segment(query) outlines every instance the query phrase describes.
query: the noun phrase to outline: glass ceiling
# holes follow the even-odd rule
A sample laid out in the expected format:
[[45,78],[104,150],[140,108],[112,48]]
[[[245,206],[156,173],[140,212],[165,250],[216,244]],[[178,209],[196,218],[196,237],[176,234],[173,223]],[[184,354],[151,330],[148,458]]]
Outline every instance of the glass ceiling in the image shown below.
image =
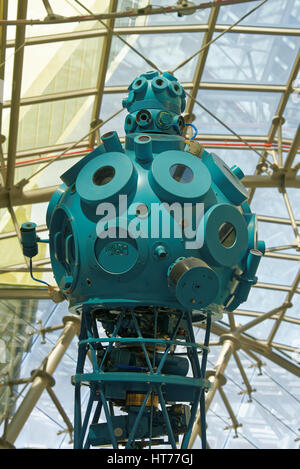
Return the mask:
[[[96,20],[20,26],[0,24],[0,81],[3,85],[3,101],[0,106],[2,139],[0,187],[0,362],[1,396],[0,417],[2,433],[24,398],[30,384],[13,384],[16,380],[29,377],[51,350],[61,333],[56,327],[68,313],[67,303],[54,304],[49,298],[47,290],[33,282],[28,272],[28,260],[23,257],[18,236],[18,227],[26,220],[37,222],[41,238],[47,238],[45,219],[47,204],[63,172],[98,144],[103,133],[114,129],[124,138],[124,111],[113,117],[122,107],[122,100],[135,76],[150,69],[149,60],[161,71],[173,70],[188,58],[193,58],[174,72],[192,98],[187,101],[187,117],[198,129],[197,140],[209,150],[216,153],[230,166],[237,164],[243,169],[252,211],[258,215],[259,238],[265,240],[267,249],[258,271],[258,284],[252,289],[247,302],[230,316],[225,314],[221,322],[214,325],[208,367],[213,368],[222,349],[220,337],[257,319],[256,323],[240,334],[242,347],[232,356],[225,371],[226,383],[215,395],[208,409],[208,442],[211,448],[299,448],[299,378],[299,318],[300,181],[299,177],[300,121],[299,27],[300,0],[268,0],[264,2],[233,0],[230,5],[217,6],[178,17],[176,12],[109,20],[108,27]],[[14,443],[17,448],[72,448],[65,422],[48,394],[44,391]],[[73,414],[73,389],[69,382],[76,365],[77,342],[74,338],[54,374],[55,384],[54,391],[70,420]],[[135,1],[131,0],[86,0],[84,4],[92,13],[121,12],[153,4],[153,8],[175,6],[176,0]],[[53,12],[66,18],[89,14],[77,0],[49,0]],[[48,250],[45,246],[34,260],[35,276],[54,285]],[[47,14],[43,0],[27,0],[20,0],[20,13],[29,20],[44,19]],[[2,1],[1,19],[16,20],[18,7],[17,0]],[[42,340],[39,330],[42,326],[55,328]],[[105,123],[91,136],[91,123],[98,123]],[[197,340],[203,341],[203,329],[197,328]],[[200,448],[200,440],[196,435],[193,447]],[[261,4],[256,10],[240,21],[248,12]],[[265,314],[275,309],[273,316]],[[226,396],[232,412],[226,406]]]

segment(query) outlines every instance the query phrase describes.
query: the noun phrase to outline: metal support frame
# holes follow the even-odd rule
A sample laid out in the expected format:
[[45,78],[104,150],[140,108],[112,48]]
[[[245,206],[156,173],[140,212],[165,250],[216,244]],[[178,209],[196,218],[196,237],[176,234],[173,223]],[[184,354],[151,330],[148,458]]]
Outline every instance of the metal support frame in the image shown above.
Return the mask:
[[[212,1],[207,2],[196,5],[181,5],[177,4],[167,8],[165,6],[154,8],[150,5],[145,8],[135,8],[114,13],[105,13],[64,17],[59,17],[51,20],[52,23],[70,23],[91,21],[98,20],[103,20],[113,18],[129,18],[141,16],[145,16],[162,14],[182,12],[185,14],[188,12],[193,13],[198,10],[210,8],[216,8],[216,3]],[[23,24],[38,25],[48,25],[50,20],[31,19],[27,19],[22,22]],[[232,5],[247,2],[252,2],[256,0],[222,0],[222,6]],[[21,22],[17,20],[0,20],[0,24],[17,25]]]
[[[271,223],[289,225],[291,223],[289,219],[287,219],[279,217],[274,217],[262,215],[257,215],[257,218],[259,222]],[[300,225],[300,220],[296,220],[296,223],[299,227]]]
[[281,188],[280,192],[282,193],[283,197],[289,216],[291,223],[292,228],[294,232],[296,239],[296,243],[300,248],[300,238],[298,228],[296,221],[288,195],[286,189],[286,184],[285,186]]
[[299,125],[292,144],[287,156],[284,167],[285,170],[287,171],[291,169],[293,162],[297,152],[300,145],[300,125]]
[[[100,111],[100,106],[103,94],[117,94],[126,93],[128,88],[126,85],[112,86],[105,86],[102,82],[99,87],[77,90],[52,93],[39,96],[25,97],[20,100],[20,106],[24,106],[33,105],[55,101],[78,98],[84,97],[95,96],[95,108],[92,117],[97,121]],[[266,85],[254,84],[250,85],[238,83],[234,84],[213,82],[200,82],[197,89],[213,90],[238,91],[269,92],[283,93],[286,89],[286,87],[282,85]],[[193,82],[183,82],[182,85],[184,89],[188,90],[193,88]],[[11,107],[12,103],[11,101],[5,101],[3,104],[3,110]],[[92,147],[91,143],[88,144]]]
[[[97,90],[96,96],[94,102],[91,119],[91,131],[99,122],[99,118],[102,101],[103,92],[105,85],[106,74],[108,65],[111,46],[113,35],[113,31],[115,20],[112,18],[107,20],[107,33],[103,41],[101,56],[99,64],[99,68],[96,88]],[[117,10],[118,0],[110,0],[108,11],[109,13],[113,13]],[[89,141],[89,146],[92,147],[95,145],[96,136],[94,132],[90,134]]]
[[[293,83],[296,78],[299,71],[300,63],[300,51],[299,51],[296,58],[286,85],[286,91],[282,95],[275,114],[276,118],[273,121],[269,131],[267,143],[271,144],[274,140],[274,139],[282,118],[290,95],[293,91]],[[267,157],[267,150],[263,151],[258,165],[255,174],[255,176],[260,174],[262,170],[262,166],[265,161]],[[251,202],[256,188],[252,187],[249,196],[249,201]]]
[[[206,374],[207,378],[210,382],[211,386],[205,397],[205,411],[207,412],[217,390],[226,383],[226,379],[224,373],[231,357],[235,349],[236,345],[234,341],[230,338],[226,338],[223,343],[221,350],[214,366],[214,370],[208,370]],[[193,447],[196,437],[201,434],[201,428],[200,413],[198,413],[196,419],[191,435],[189,446],[189,449]]]
[[76,334],[79,334],[79,329],[80,319],[75,316],[65,316],[64,321],[65,327],[60,337],[54,347],[44,361],[41,369],[33,370],[33,380],[29,390],[6,428],[4,439],[13,445],[33,409],[44,390],[55,383],[55,382],[52,376],[53,375],[65,352]]
[[[17,236],[17,232],[15,231],[10,231],[12,232],[8,232],[0,233],[0,240],[5,239],[12,238]],[[46,226],[45,224],[36,227],[36,232],[43,232],[48,230],[47,224]]]
[[[171,25],[143,26],[121,27],[115,27],[114,30],[117,34],[126,36],[133,35],[156,34],[173,34],[206,32],[208,29],[208,24],[183,25],[177,24],[175,26]],[[103,30],[95,29],[87,29],[89,30],[71,32],[29,37],[25,39],[25,46],[28,46],[48,43],[63,42],[70,40],[79,40],[91,38],[97,38],[105,36],[107,32],[104,28]],[[300,31],[296,28],[285,28],[237,25],[228,31],[228,33],[233,33],[261,35],[283,36],[300,36]],[[222,32],[228,29],[226,25],[217,24],[215,27],[215,32]],[[6,48],[11,48],[15,46],[15,40],[8,40]]]
[[[0,65],[1,63],[0,70],[0,164],[1,168],[2,186],[5,182],[6,178],[6,171],[5,167],[4,160],[2,145],[4,138],[2,135],[2,120],[3,98],[4,85],[5,67],[6,45],[6,26],[2,25],[4,26],[0,26]],[[8,4],[8,0],[3,0],[0,5],[0,18],[5,19],[7,18]],[[1,178],[0,180],[0,186],[1,184]]]
[[[7,191],[0,192],[0,208],[8,207],[9,194],[12,206],[40,203],[49,201],[58,186],[52,186],[23,191],[21,187],[16,186],[10,193]],[[244,185],[249,188],[258,187],[278,187],[279,178],[277,184],[275,179],[269,176],[246,176],[243,180]],[[287,187],[300,187],[300,176],[298,176],[293,179],[287,179],[286,184]]]
[[235,438],[239,437],[238,436],[237,432],[237,428],[241,427],[242,425],[238,423],[238,422],[234,413],[227,397],[224,391],[223,386],[219,386],[218,389],[220,395],[227,410],[233,425],[227,426],[223,430],[234,429],[235,433]]
[[[5,267],[0,268],[0,275],[1,273],[12,272],[28,272],[28,265],[26,261],[25,263],[21,264],[13,265]],[[40,266],[43,266],[51,263],[50,258],[46,258],[44,259],[36,260],[32,262],[33,270],[34,271],[53,271],[50,268],[46,270],[43,267],[41,270]]]
[[249,381],[246,373],[243,367],[242,363],[238,354],[235,350],[233,353],[233,355],[235,360],[238,368],[243,379],[243,383],[245,384],[246,388],[246,390],[241,392],[240,394],[243,393],[248,394],[249,398],[249,402],[252,402],[251,395],[252,393],[256,391],[256,389],[253,389]]
[[276,320],[275,324],[274,324],[271,332],[267,340],[267,345],[271,345],[276,333],[278,330],[280,324],[283,319],[286,312],[286,311],[291,304],[291,299],[292,301],[293,296],[297,290],[297,287],[300,281],[300,267],[291,287],[291,289],[288,294],[284,303],[284,306],[280,312],[279,316]]
[[[254,339],[248,335],[240,334],[239,337],[240,345],[241,349],[245,351],[250,350],[251,352],[259,354],[280,366],[287,371],[299,377],[300,375],[300,369],[298,365],[292,361],[285,358],[281,355],[274,351],[271,347],[267,345],[266,341]],[[219,336],[227,337],[228,334],[230,334],[230,328],[225,325],[225,326],[218,323],[213,323],[211,332]],[[203,328],[200,323],[198,327]]]
[[[216,390],[220,388],[221,382],[225,380],[224,373],[232,354],[233,355],[246,387],[246,391],[251,401],[251,395],[254,390],[251,386],[237,352],[240,347],[246,351],[257,352],[268,358],[298,376],[300,376],[300,368],[284,359],[272,351],[272,346],[281,350],[287,350],[283,345],[281,348],[279,344],[273,344],[273,340],[280,324],[283,320],[287,309],[292,306],[291,299],[297,290],[297,286],[300,280],[300,269],[286,298],[282,305],[264,314],[259,314],[251,321],[242,326],[236,327],[235,323],[231,322],[229,330],[226,330],[217,324],[213,324],[212,332],[220,335],[220,342],[223,343],[220,354],[213,371],[209,374],[212,381],[212,387],[206,397],[206,409],[208,409]],[[245,332],[267,319],[276,316],[275,323],[269,336],[266,341],[258,341],[245,335]],[[199,421],[199,417],[194,426],[189,447],[192,447],[197,435],[200,434]],[[289,348],[290,351],[296,351],[293,349]],[[200,324],[199,327],[204,327]]]
[[[15,163],[16,159],[17,143],[20,103],[21,89],[23,65],[25,36],[26,26],[23,24],[19,24],[16,29],[16,35],[15,50],[13,74],[12,96],[10,118],[8,145],[8,155],[9,155],[7,167],[5,188],[9,191],[13,188],[14,182]],[[20,21],[26,18],[28,0],[18,0],[18,8],[17,17]]]
[[204,35],[201,48],[205,48],[199,55],[198,60],[193,79],[193,86],[186,104],[185,115],[191,115],[192,113],[195,101],[203,73],[209,49],[208,45],[212,38],[217,20],[220,7],[221,6],[217,6],[211,10],[208,21],[208,28]]
[[[229,328],[225,328],[217,323],[212,323],[212,333],[220,336],[220,343],[222,343],[222,347],[213,370],[207,372],[207,377],[212,385],[206,396],[206,409],[207,411],[217,390],[227,382],[224,373],[232,355],[237,353],[235,352],[239,347],[257,361],[259,367],[263,366],[261,360],[256,357],[255,352],[267,358],[283,368],[299,377],[300,375],[300,368],[292,362],[284,358],[273,351],[269,344],[265,341],[259,341],[242,334],[237,331],[231,332]],[[192,433],[189,447],[192,448],[198,434],[200,434],[199,417],[194,426]],[[247,394],[253,392],[253,391],[249,382],[247,379]],[[200,324],[199,323],[200,328],[206,327]],[[245,374],[243,370],[242,376],[245,378]]]
[[[73,441],[72,437],[73,433],[73,426],[70,420],[61,404],[58,399],[52,388],[48,385],[46,389],[51,399],[58,411],[62,417],[66,425],[66,430],[64,431],[69,433],[70,439],[69,443],[72,443]],[[64,433],[63,432],[63,431],[59,431],[58,434]]]
[[[21,234],[20,227],[14,210],[10,203],[8,209],[15,228],[17,237],[21,251],[22,251]],[[28,270],[29,267],[29,259],[24,256],[23,256]]]
[[[233,312],[234,316],[244,316],[249,317],[260,318],[260,317],[265,314],[260,312],[255,311],[243,310],[238,309]],[[300,319],[299,319],[292,317],[285,316],[282,321],[290,322],[291,324],[300,325]],[[274,312],[274,309],[272,310],[274,314],[269,314],[271,315],[267,318],[270,319],[276,320],[278,317],[278,313]],[[278,308],[280,313],[281,309],[282,308]]]
[[[13,206],[45,202],[49,200],[57,186],[25,191],[19,186],[14,186],[14,174],[16,161],[29,156],[47,154],[68,148],[70,144],[54,145],[47,148],[17,152],[18,121],[20,106],[23,106],[83,96],[95,96],[92,122],[98,119],[103,93],[122,93],[128,90],[126,86],[105,86],[105,78],[113,32],[108,28],[27,38],[25,36],[26,21],[17,25],[16,38],[6,42],[6,47],[15,47],[12,99],[0,105],[0,114],[3,108],[11,108],[10,127],[7,158],[4,154],[1,161],[2,174],[6,173],[6,188],[0,192],[0,208],[8,207],[15,222]],[[264,364],[256,354],[267,358],[296,376],[300,375],[297,365],[283,356],[282,351],[297,352],[296,348],[289,345],[275,343],[274,339],[282,321],[299,326],[299,320],[286,316],[286,311],[291,305],[293,295],[300,293],[298,286],[300,275],[299,271],[291,286],[258,283],[255,287],[268,290],[287,291],[285,303],[265,313],[236,310],[229,317],[229,328],[215,322],[212,326],[212,333],[220,336],[221,352],[214,368],[207,376],[212,386],[205,399],[205,408],[208,409],[217,390],[218,390],[232,421],[234,430],[239,426],[223,389],[226,380],[224,373],[231,357],[234,357],[246,386],[246,391],[250,396],[253,391],[237,352],[239,348],[251,357],[259,368]],[[282,218],[258,215],[258,222],[275,223],[290,225],[299,243],[299,230],[300,220],[296,220],[285,187],[300,187],[300,178],[297,174],[298,165],[293,168],[295,156],[299,153],[300,139],[300,126],[293,140],[282,138],[281,126],[283,114],[290,95],[293,91],[293,83],[298,73],[300,62],[299,52],[286,84],[280,85],[213,83],[201,81],[208,51],[207,47],[200,55],[192,82],[183,83],[185,90],[192,90],[191,95],[195,98],[199,89],[223,90],[245,90],[265,93],[272,92],[281,93],[281,98],[274,119],[267,136],[244,136],[243,140],[251,143],[253,148],[258,149],[260,144],[266,144],[261,153],[261,158],[254,175],[248,175],[242,181],[250,190],[250,203],[256,189],[260,187],[277,187],[282,193],[290,218]],[[24,46],[71,40],[80,40],[93,37],[103,37],[104,44],[100,63],[96,88],[25,98],[20,97]],[[13,443],[43,390],[47,390],[59,410],[60,404],[49,385],[52,381],[51,376],[72,338],[78,331],[78,325],[67,321],[62,335],[65,339],[57,344],[49,355],[45,363],[48,375],[34,374],[32,385],[24,400],[6,429],[5,436],[9,442]],[[114,16],[107,20],[109,26],[119,35],[146,34],[170,34],[204,32],[203,45],[208,44],[214,33],[226,31],[227,26],[216,24],[219,5],[213,5],[207,25],[139,26],[124,28],[114,28]],[[228,33],[296,36],[300,35],[299,29],[287,28],[276,28],[236,25]],[[49,298],[49,291],[44,288],[7,288],[0,288],[0,298]],[[200,138],[219,148],[236,148],[251,149],[242,145],[235,135],[206,135],[202,134]],[[257,340],[244,333],[265,320],[275,321],[269,337],[265,340]],[[281,250],[282,246],[267,250],[265,256],[281,259],[299,260],[299,256],[273,251]],[[269,151],[273,151],[274,165],[272,174],[262,175],[262,165],[265,161]],[[18,21],[26,18],[27,0],[19,0],[18,9]],[[10,271],[27,271],[26,263],[1,269],[0,273]],[[0,56],[0,80],[4,72],[5,50],[2,39]],[[95,144],[94,133],[88,141],[77,143],[76,148],[89,148]],[[235,321],[238,315],[253,317],[247,324],[240,326]],[[50,263],[48,258],[35,263],[35,269],[48,271],[52,269],[38,267]],[[201,429],[199,420],[192,433],[190,446]],[[0,234],[0,239],[19,235],[16,227],[16,232]],[[1,19],[5,19],[7,0],[0,3],[3,8]],[[288,152],[284,166],[282,162],[282,152],[285,145]],[[110,0],[110,13],[116,10],[116,0]],[[194,102],[191,98],[188,102],[187,111],[191,114]],[[3,39],[6,26],[2,23],[0,29]],[[66,415],[65,421],[70,434],[71,425]],[[63,408],[60,412],[63,417]]]
[[[199,424],[202,431],[202,447],[206,448],[205,429],[204,391],[209,385],[209,381],[205,379],[205,374],[211,323],[210,314],[207,318],[205,339],[202,345],[196,343],[194,335],[190,312],[177,312],[176,322],[169,339],[157,337],[157,318],[159,313],[157,308],[153,307],[154,323],[153,338],[146,338],[142,336],[134,309],[134,307],[123,307],[119,313],[113,332],[109,338],[99,337],[96,322],[88,305],[84,305],[81,314],[82,322],[81,327],[76,374],[73,378],[75,389],[74,444],[74,449],[87,449],[91,447],[91,442],[88,424],[91,418],[93,424],[98,424],[102,408],[105,415],[107,430],[110,437],[110,443],[114,449],[120,448],[112,420],[113,413],[109,412],[109,403],[105,397],[106,384],[118,382],[122,386],[134,383],[141,383],[145,386],[143,402],[132,424],[129,435],[122,439],[126,450],[139,448],[136,442],[139,438],[137,434],[139,423],[143,415],[146,404],[151,396],[157,395],[161,408],[166,433],[172,449],[177,447],[175,430],[171,425],[163,392],[165,385],[180,384],[182,390],[187,387],[194,389],[194,397],[191,407],[191,415],[181,443],[181,450],[188,447],[199,401],[201,410],[200,420]],[[144,373],[134,372],[112,372],[105,370],[107,359],[114,345],[128,344],[128,342],[141,346],[141,351],[144,355],[148,367],[146,383]],[[167,357],[175,344],[186,347],[192,370],[192,376],[180,376],[162,373],[163,366]],[[136,337],[120,337],[118,333],[126,312],[129,310],[135,327]],[[146,346],[153,346],[154,354],[158,345],[164,345],[164,350],[160,362],[155,367],[155,358],[152,364]],[[81,383],[87,383],[90,388],[90,395],[84,414],[82,409],[81,392]],[[184,341],[175,340],[182,318],[186,318],[188,334]],[[90,352],[93,369],[89,374],[83,371],[88,350]],[[108,343],[99,361],[95,352],[101,348],[103,343]],[[200,366],[197,349],[202,348],[202,358]],[[98,402],[92,417],[92,408],[94,400]],[[151,427],[149,439],[149,446],[151,449],[152,429]]]

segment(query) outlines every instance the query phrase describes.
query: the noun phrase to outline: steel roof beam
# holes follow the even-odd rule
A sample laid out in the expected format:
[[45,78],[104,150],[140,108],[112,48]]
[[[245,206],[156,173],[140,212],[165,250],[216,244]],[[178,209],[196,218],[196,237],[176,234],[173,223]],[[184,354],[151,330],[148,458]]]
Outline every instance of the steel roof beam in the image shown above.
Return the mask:
[[[17,152],[17,158],[31,157],[31,156],[44,154],[51,153],[67,149],[71,144],[75,144],[77,142],[68,142],[64,144],[56,144],[45,147],[34,148],[29,150],[24,150]],[[201,134],[200,132],[201,141],[204,140],[208,142],[220,142],[224,143],[225,149],[227,142],[235,142],[239,143],[239,140],[235,136],[229,135],[207,134]],[[264,144],[267,140],[267,136],[242,136],[243,139],[251,143]],[[88,141],[80,141],[76,146],[76,148],[88,147]],[[284,139],[283,142],[286,145],[290,145],[293,141],[289,139]],[[245,149],[249,149],[246,146]],[[124,137],[120,137],[121,139]],[[196,140],[200,140],[199,138]]]
[[[208,29],[208,24],[182,25],[178,24],[175,26],[170,25],[154,26],[117,27],[113,29],[117,34],[124,35],[167,34],[193,33],[202,32],[206,32]],[[107,35],[107,31],[103,29],[93,29],[89,30],[72,32],[30,37],[25,38],[25,46],[37,45],[68,41],[69,40],[79,40],[93,38],[98,38]],[[296,28],[281,28],[273,27],[245,26],[237,25],[228,31],[227,33],[281,36],[300,36],[300,30]],[[224,32],[229,26],[216,24],[215,29],[216,32]],[[6,44],[7,49],[15,47],[15,40],[8,40]]]
[[[242,333],[239,337],[241,348],[246,350],[249,349],[261,355],[270,360],[284,369],[296,375],[296,376],[300,376],[300,367],[294,363],[288,360],[272,350],[272,348],[264,341],[255,339]],[[213,322],[211,326],[211,332],[216,335],[221,336],[226,334],[227,336],[230,332],[229,327],[225,327],[217,322]],[[197,326],[201,328],[206,328],[205,324],[197,324]]]
[[196,99],[199,86],[203,73],[209,49],[209,44],[212,39],[220,8],[220,6],[217,6],[210,11],[208,22],[208,29],[205,33],[202,42],[201,49],[206,48],[200,52],[195,71],[193,81],[193,86],[186,104],[185,113],[187,114],[191,114],[194,106],[194,99]]
[[[91,118],[91,131],[99,122],[99,118],[105,84],[106,75],[108,67],[109,60],[112,41],[113,35],[113,30],[115,21],[113,18],[107,20],[107,33],[103,41],[101,55],[99,65],[98,75],[96,89],[96,94],[93,106]],[[118,0],[110,0],[108,11],[110,13],[114,13],[117,9],[118,4]],[[89,137],[89,146],[94,147],[96,140],[96,133],[92,132]]]
[[[283,116],[286,106],[288,100],[290,95],[294,91],[293,87],[293,83],[296,78],[299,71],[300,63],[300,51],[299,51],[296,58],[287,83],[285,92],[282,96],[275,114],[279,118]],[[272,123],[268,137],[270,143],[272,142],[276,134],[278,127],[280,123],[280,118],[278,120]]]
[[297,274],[290,289],[285,301],[286,307],[282,309],[269,335],[267,342],[268,345],[271,345],[272,342],[285,315],[286,311],[287,310],[292,299],[294,294],[298,292],[299,292],[297,288],[298,285],[300,281],[300,269],[299,269]]
[[[17,236],[17,233],[14,231],[9,231],[11,232],[6,232],[0,233],[0,240],[11,238]],[[37,228],[36,229],[36,232],[43,232],[48,230],[48,228],[46,224],[35,227]],[[0,269],[1,271],[1,267]]]
[[[282,218],[278,217],[274,217],[262,215],[257,215],[257,220],[261,222],[269,223],[282,224],[286,225],[290,225],[291,223],[290,219]],[[300,220],[296,220],[296,224],[299,225],[300,225]]]
[[[49,155],[45,157],[35,158],[23,161],[19,161],[15,164],[19,167],[17,168],[25,167],[31,165],[36,165],[44,163],[47,161],[54,160],[59,156],[57,155]],[[206,149],[216,148],[217,149],[235,150],[239,149],[248,150],[250,149],[248,147],[240,146],[234,143],[231,144],[226,142],[220,144],[215,142],[211,143],[206,142],[205,145]],[[77,150],[75,146],[75,151],[67,152],[59,158],[60,161],[70,159],[82,157],[89,153],[93,149],[89,148],[86,148],[82,150]],[[29,156],[38,155],[42,154],[38,151],[33,149],[32,154],[28,151],[26,152]],[[24,159],[23,152],[20,152],[20,157],[17,153],[17,159]],[[262,147],[258,144],[252,144],[253,149],[254,148],[260,149]],[[121,144],[125,141],[124,137],[120,137]],[[87,142],[85,146],[88,146],[88,142]],[[6,161],[4,157],[4,165]],[[51,149],[50,153],[54,151]],[[274,146],[273,149],[277,149]],[[290,179],[294,179],[294,175],[293,177]]]
[[[280,188],[282,183],[282,178],[279,176],[281,175],[275,176],[257,175],[249,176],[245,176],[242,180],[243,184],[247,187],[251,188],[268,187],[276,187]],[[286,177],[285,182],[285,187],[295,187],[300,188],[300,176],[291,175],[290,177]]]
[[[0,208],[8,207],[9,197],[11,197],[11,202],[12,206],[16,206],[30,204],[45,202],[49,201],[54,192],[59,187],[56,185],[37,189],[23,191],[20,187],[16,186],[10,191],[4,191],[0,192]],[[243,182],[246,187],[278,187],[278,182],[269,176],[245,176]],[[287,179],[286,184],[287,187],[300,187],[300,175],[292,179]]]
[[56,343],[45,359],[40,367],[32,372],[32,382],[30,387],[6,428],[5,439],[10,442],[14,443],[34,407],[37,403],[43,391],[49,386],[54,384],[52,376],[73,339],[76,334],[78,335],[80,330],[80,318],[78,317],[69,315],[64,317],[64,328]]
[[[201,82],[203,83],[199,83],[198,89],[213,90],[236,91],[244,91],[261,92],[265,93],[272,92],[281,93],[285,91],[287,87],[280,85],[266,85],[234,83]],[[20,106],[29,105],[33,105],[50,102],[69,99],[93,96],[98,96],[98,88],[87,88],[87,89],[68,91],[29,97],[20,99]],[[103,88],[102,94],[111,94],[128,93],[128,86],[124,85],[122,86],[108,86]],[[187,82],[182,84],[184,89],[193,89],[193,82]],[[3,104],[3,108],[7,108],[11,107],[11,101],[5,101]]]
[[[249,91],[266,93],[271,92],[281,93],[285,91],[287,87],[280,85],[266,85],[248,84],[236,83],[236,84],[209,82],[203,82],[199,84],[198,89],[212,90],[237,91]],[[49,102],[93,96],[98,96],[98,88],[89,88],[86,89],[62,92],[37,96],[28,97],[20,99],[20,106],[31,105],[35,105]],[[124,85],[125,86],[108,86],[103,88],[102,94],[111,94],[128,93],[128,86]],[[193,82],[187,82],[182,84],[184,89],[193,89]],[[3,102],[3,108],[10,108],[12,104],[11,100]]]
[[266,283],[258,282],[257,284],[253,285],[253,288],[259,288],[269,290],[283,291],[287,292],[300,293],[300,288],[296,288],[295,290],[292,286],[284,285],[282,285]]
[[[293,83],[296,78],[299,71],[300,63],[300,50],[299,50],[286,85],[286,90],[283,94],[276,110],[275,115],[277,119],[273,119],[272,124],[269,131],[268,138],[268,143],[272,143],[274,141],[275,137],[277,131],[284,113],[290,95],[293,91]],[[267,156],[267,152],[266,150],[262,152],[259,164],[263,162]],[[249,197],[249,201],[250,203],[255,193],[255,188],[253,187],[250,192]],[[258,166],[255,172],[255,176],[256,175],[260,174],[261,170]]]
[[[240,316],[253,317],[257,318],[261,317],[264,313],[255,311],[241,310],[238,309],[232,312],[236,317],[236,315]],[[300,319],[288,316],[283,317],[283,321],[291,323],[298,325],[300,325]],[[279,317],[279,313],[276,313],[271,317],[268,319],[275,320]]]
[[[16,156],[19,121],[20,99],[21,93],[22,75],[23,67],[24,49],[23,45],[25,40],[25,34],[26,26],[23,24],[19,24],[16,29],[15,53],[14,60],[12,92],[12,97],[9,128],[8,147],[8,161],[5,188],[10,191],[13,186],[14,182],[15,164]],[[19,0],[18,5],[17,18],[21,20],[26,18],[28,0]]]
[[[35,148],[28,150],[24,150],[17,152],[17,159],[19,159],[29,157],[46,154],[58,152],[65,150],[71,145],[77,143],[75,142],[66,142],[68,143],[60,144],[55,144],[50,146],[44,147]],[[78,148],[79,149],[85,148],[88,149],[88,141],[82,141],[78,143],[74,149]]]
[[136,17],[163,14],[167,14],[179,12],[183,12],[185,15],[187,11],[192,14],[198,10],[212,8],[210,9],[216,8],[219,6],[224,6],[237,4],[241,3],[257,1],[257,0],[219,0],[206,2],[196,5],[189,5],[185,6],[181,5],[174,6],[153,8],[150,4],[147,8],[135,8],[119,12],[94,14],[92,12],[88,15],[83,15],[64,17],[59,17],[49,20],[32,19],[20,20],[0,20],[0,24],[13,25],[23,24],[36,25],[62,24],[101,20]]
[[[29,105],[33,105],[50,102],[76,98],[87,97],[94,95],[98,92],[96,88],[89,88],[91,89],[86,89],[60,92],[51,94],[47,94],[38,96],[28,97],[20,99],[20,106]],[[12,101],[5,101],[3,104],[3,108],[10,108],[12,104]]]
[[[202,133],[199,134],[202,140],[222,141],[227,140],[225,141],[236,142],[241,143],[239,139],[234,135],[228,134],[201,134]],[[268,140],[268,136],[243,135],[239,135],[245,140],[251,143],[252,142],[259,142],[266,143],[267,145]],[[283,139],[282,143],[287,144],[291,144],[293,140],[289,139]],[[273,140],[276,142],[276,138]]]
[[[26,264],[24,263],[22,264],[17,264],[5,267],[0,267],[0,275],[1,273],[12,272],[24,272],[22,271],[28,272],[28,268]],[[50,258],[44,258],[46,259],[34,260],[32,263],[33,267],[33,271],[34,270],[38,271],[38,267],[44,265],[50,264],[51,262]]]
[[22,288],[16,287],[18,288],[4,287],[5,288],[0,287],[0,299],[38,299],[50,299],[50,295],[48,289],[43,287],[37,288],[25,287],[27,288]]
[[[2,134],[2,117],[3,101],[3,97],[5,70],[6,43],[6,26],[0,26],[0,84],[0,134]],[[4,139],[0,135],[0,159],[1,173],[3,184],[6,179],[6,172],[4,163],[3,150],[2,144]],[[5,19],[7,18],[8,4],[8,0],[3,0],[5,1],[0,2],[0,18]]]
[[285,162],[284,169],[287,170],[287,171],[291,169],[293,162],[297,152],[300,145],[300,125],[299,125],[296,132],[293,142],[289,151]]
[[0,208],[9,207],[9,199],[11,199],[12,206],[17,206],[37,203],[48,202],[56,189],[59,187],[57,186],[50,186],[48,187],[25,191],[23,192],[21,188],[14,187],[11,192],[7,191],[0,192]]
[[264,254],[264,258],[265,257],[288,260],[300,262],[300,256],[298,255],[289,254],[285,253],[269,252],[265,252]]

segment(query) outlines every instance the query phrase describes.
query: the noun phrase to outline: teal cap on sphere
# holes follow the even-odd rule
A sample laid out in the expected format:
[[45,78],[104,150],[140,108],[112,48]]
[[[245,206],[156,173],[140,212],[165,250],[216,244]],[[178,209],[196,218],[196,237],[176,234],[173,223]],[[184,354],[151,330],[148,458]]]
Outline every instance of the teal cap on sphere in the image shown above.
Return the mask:
[[125,120],[125,134],[139,132],[148,132],[181,135],[185,125],[184,119],[181,115],[185,108],[186,103],[185,96],[185,92],[182,86],[172,74],[167,72],[150,71],[139,76],[130,84],[128,96],[122,102],[123,107],[127,108],[129,112]]

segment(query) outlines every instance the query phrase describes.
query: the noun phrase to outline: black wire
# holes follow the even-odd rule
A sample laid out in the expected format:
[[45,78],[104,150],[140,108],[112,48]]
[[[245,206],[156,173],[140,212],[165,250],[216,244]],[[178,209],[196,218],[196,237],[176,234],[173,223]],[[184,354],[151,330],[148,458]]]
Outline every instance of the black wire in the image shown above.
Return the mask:
[[[267,407],[254,397],[252,395],[252,400],[254,401],[261,406],[264,410],[270,414],[283,425],[298,437],[299,436],[297,432],[296,432],[287,424],[283,421],[277,416],[269,409]],[[226,378],[234,384],[242,391],[243,391],[243,388],[230,377],[231,376],[226,375]]]
[[[202,449],[206,449],[207,445],[206,428],[205,395],[205,392],[203,388],[200,397],[200,417],[201,435]],[[203,349],[203,352],[201,366],[201,375],[202,379],[205,379],[207,361],[208,349],[209,340],[211,328],[211,315],[207,313],[207,319],[205,335],[204,346],[207,347]]]

